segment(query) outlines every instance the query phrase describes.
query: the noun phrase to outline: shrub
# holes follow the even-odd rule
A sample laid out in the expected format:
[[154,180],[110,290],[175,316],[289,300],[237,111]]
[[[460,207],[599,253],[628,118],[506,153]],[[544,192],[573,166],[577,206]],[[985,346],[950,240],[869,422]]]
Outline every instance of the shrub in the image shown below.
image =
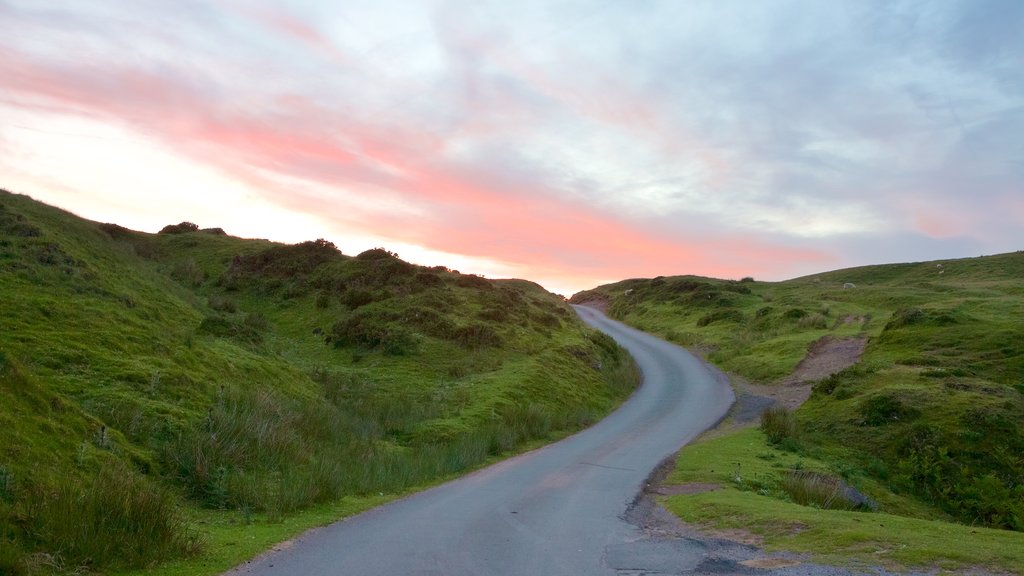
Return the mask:
[[738,310],[729,308],[722,310],[718,310],[707,314],[698,319],[696,325],[699,327],[704,327],[717,322],[743,322],[743,314]]
[[418,306],[414,306],[406,310],[401,317],[401,321],[407,326],[415,328],[424,334],[443,339],[448,339],[453,338],[456,332],[455,324],[446,316],[432,309]]
[[463,288],[468,288],[480,290],[488,290],[493,288],[491,282],[485,278],[477,275],[459,275],[455,282],[456,285]]
[[804,317],[808,314],[806,310],[799,308],[790,308],[783,313],[783,317],[787,319],[794,320],[798,320]]
[[124,236],[130,234],[131,230],[117,224],[111,223],[102,223],[98,225],[100,230],[113,238]]
[[231,314],[237,312],[237,304],[232,300],[223,296],[215,294],[211,294],[208,298],[208,307],[214,310]]
[[417,342],[411,333],[405,328],[390,321],[385,315],[359,312],[333,325],[328,339],[337,347],[353,345],[379,350],[392,355],[401,355],[413,353],[417,347]]
[[178,224],[168,225],[161,229],[158,233],[161,234],[180,234],[199,231],[199,226],[193,223],[185,221]]
[[316,308],[321,309],[326,309],[330,307],[331,301],[331,293],[326,290],[321,290],[316,297],[315,304]]
[[557,316],[548,312],[538,312],[530,314],[531,320],[541,326],[549,328],[557,328],[561,326],[561,323]]
[[900,309],[894,312],[884,328],[889,330],[920,323],[925,320],[925,313],[919,308],[914,308],[910,309]]
[[356,256],[357,260],[370,261],[374,260],[395,259],[399,258],[397,254],[383,248],[374,248],[364,251]]
[[252,344],[260,344],[263,340],[263,333],[268,329],[269,325],[265,317],[258,313],[250,313],[241,319],[221,314],[216,314],[205,317],[199,327],[199,331],[215,336],[230,338]]
[[770,408],[762,414],[761,419],[760,427],[771,444],[778,445],[782,444],[787,441],[795,441],[798,434],[798,426],[795,417],[792,412],[783,406],[779,405]]
[[912,407],[907,406],[899,399],[894,396],[885,394],[870,397],[861,404],[859,410],[864,425],[875,426],[902,421],[908,421],[919,415],[919,411]]
[[461,346],[472,349],[477,349],[498,346],[501,342],[501,338],[491,326],[485,324],[475,323],[456,328],[453,333],[453,340],[460,344]]
[[832,394],[835,390],[844,380],[840,373],[835,373],[814,383],[812,391],[817,394],[821,394],[828,395]]
[[[9,212],[5,209],[0,211],[0,234],[14,237],[29,238],[40,237],[42,234],[41,230],[30,224],[23,215]],[[0,204],[0,208],[4,207]]]
[[351,289],[344,292],[340,297],[340,301],[351,310],[356,309],[376,301],[376,295],[371,291],[363,289]]
[[221,282],[229,284],[241,278],[252,277],[275,278],[279,279],[305,277],[324,264],[343,261],[344,257],[334,244],[323,239],[307,241],[294,245],[276,246],[255,254],[235,257]]
[[621,351],[618,344],[613,338],[602,332],[590,329],[586,333],[587,338],[601,350],[603,355],[610,357],[615,357],[619,355]]
[[436,288],[444,285],[444,281],[438,274],[430,272],[418,272],[414,278],[414,283],[423,288]]

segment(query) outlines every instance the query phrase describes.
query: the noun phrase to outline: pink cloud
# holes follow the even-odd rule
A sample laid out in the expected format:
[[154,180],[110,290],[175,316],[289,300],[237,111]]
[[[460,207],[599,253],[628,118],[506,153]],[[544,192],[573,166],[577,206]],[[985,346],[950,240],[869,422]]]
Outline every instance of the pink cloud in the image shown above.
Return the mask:
[[[200,163],[217,167],[232,178],[247,183],[276,204],[302,212],[335,217],[345,230],[417,244],[436,250],[503,261],[523,271],[538,270],[576,284],[593,279],[680,273],[694,273],[730,277],[764,274],[771,262],[822,262],[823,253],[766,245],[756,238],[722,238],[712,241],[679,235],[669,237],[582,204],[569,202],[539,183],[523,192],[501,178],[444,161],[445,138],[411,124],[399,127],[375,124],[297,96],[282,96],[243,110],[198,82],[137,69],[82,70],[35,60],[11,49],[0,56],[0,71],[6,79],[10,102],[26,106],[51,106],[64,112],[123,122]],[[642,132],[654,130],[654,112],[642,106],[631,107],[632,100],[611,90],[592,99],[573,94],[557,94],[595,117]],[[349,191],[399,200],[421,208],[418,215],[337,204],[336,198],[285,186],[254,169]],[[558,93],[554,83],[540,77],[549,92]]]
[[285,37],[298,41],[336,64],[348,65],[353,63],[351,59],[338,48],[328,37],[306,22],[286,10],[265,5],[257,5],[242,1],[234,0],[222,0],[221,5],[242,15]]

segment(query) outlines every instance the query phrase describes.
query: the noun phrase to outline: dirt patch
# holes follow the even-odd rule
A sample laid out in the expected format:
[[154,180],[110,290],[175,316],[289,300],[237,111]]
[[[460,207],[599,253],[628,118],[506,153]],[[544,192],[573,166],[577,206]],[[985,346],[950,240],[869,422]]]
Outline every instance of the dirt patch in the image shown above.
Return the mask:
[[783,385],[804,384],[818,381],[857,363],[863,354],[866,344],[866,338],[856,338],[838,339],[827,334],[813,344],[805,357],[797,366],[794,372],[779,383]]
[[835,326],[844,325],[848,325],[857,324],[862,325],[867,322],[868,318],[867,316],[859,315],[847,315],[837,319]]
[[682,495],[691,495],[714,491],[722,488],[722,485],[717,483],[705,483],[694,482],[678,485],[657,485],[653,487],[652,493],[663,496]]
[[757,422],[764,410],[773,405],[781,405],[791,410],[795,410],[809,398],[814,383],[857,363],[863,354],[866,344],[866,338],[854,338],[840,339],[827,335],[815,342],[810,348],[806,356],[797,366],[793,373],[774,384],[768,385],[751,383],[735,377],[733,382],[737,392],[737,403],[733,413],[733,422],[738,425],[749,425]]
[[762,546],[764,541],[762,536],[743,529],[713,529],[704,527],[701,532],[709,537],[750,546]]

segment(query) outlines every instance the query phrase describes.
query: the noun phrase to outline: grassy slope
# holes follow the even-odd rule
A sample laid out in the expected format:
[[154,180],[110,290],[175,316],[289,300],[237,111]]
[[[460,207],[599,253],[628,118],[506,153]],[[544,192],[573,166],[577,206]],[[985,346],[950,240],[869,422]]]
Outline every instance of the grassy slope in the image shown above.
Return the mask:
[[[793,468],[824,472],[834,468],[834,463],[778,449],[769,444],[760,430],[748,428],[737,433],[712,438],[686,447],[679,456],[677,468],[667,479],[668,483],[715,482],[721,485],[720,489],[699,494],[673,496],[666,499],[666,506],[685,520],[716,529],[744,530],[760,538],[764,547],[773,551],[784,550],[809,554],[817,562],[863,565],[867,568],[880,565],[896,570],[909,566],[932,566],[957,572],[971,566],[1024,574],[1024,535],[1016,532],[969,526],[934,520],[900,516],[882,512],[872,513],[814,508],[796,504],[777,487],[779,478]],[[867,489],[875,483],[863,477],[859,483]],[[741,464],[737,478],[737,463]]]
[[776,382],[792,371],[810,345],[823,336],[861,336],[869,339],[861,364],[816,385],[810,400],[796,414],[801,432],[787,447],[826,462],[831,470],[853,480],[882,503],[882,510],[922,518],[954,518],[966,524],[1024,529],[1024,322],[1024,252],[996,256],[915,264],[872,266],[831,272],[779,283],[726,281],[687,277],[629,280],[574,295],[574,303],[596,298],[609,301],[612,316],[683,344],[703,347],[711,360],[728,370],[759,382]]
[[179,573],[215,572],[298,530],[375,504],[388,497],[477,466],[501,454],[574,430],[599,418],[629,393],[635,381],[631,366],[611,340],[584,327],[561,300],[528,281],[494,281],[411,265],[380,249],[349,258],[324,241],[287,246],[204,231],[150,235],[86,221],[23,197],[0,191],[0,544],[0,572],[127,569],[170,559]]

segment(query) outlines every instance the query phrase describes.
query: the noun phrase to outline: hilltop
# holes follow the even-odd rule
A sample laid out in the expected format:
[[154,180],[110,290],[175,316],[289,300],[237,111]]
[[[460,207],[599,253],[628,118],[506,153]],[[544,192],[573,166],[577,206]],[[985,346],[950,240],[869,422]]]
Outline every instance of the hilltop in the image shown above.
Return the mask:
[[217,572],[306,527],[357,511],[543,441],[563,436],[599,419],[629,394],[638,381],[631,362],[610,338],[585,327],[562,299],[523,280],[491,280],[439,267],[416,266],[381,248],[350,257],[322,238],[293,245],[232,237],[221,230],[183,222],[153,235],[86,220],[23,196],[0,192],[0,574],[143,569],[171,559],[182,573]]
[[[779,544],[836,531],[832,540],[823,537],[802,549],[839,547],[851,553],[886,539],[887,535],[861,530],[856,537],[841,531],[845,517],[821,517],[821,528],[810,530],[809,514],[782,507],[778,502],[801,502],[818,508],[845,507],[836,495],[848,486],[858,488],[879,511],[904,517],[1024,531],[1024,299],[1024,252],[974,258],[850,268],[780,282],[740,281],[684,276],[626,280],[575,294],[570,301],[604,307],[615,318],[698,351],[731,374],[740,389],[789,391],[808,385],[809,398],[793,414],[781,407],[770,410],[762,421],[762,432],[737,430],[686,449],[669,481],[709,482],[737,489],[743,494],[679,496],[669,499],[671,508],[687,518],[714,526],[742,527]],[[798,376],[820,349],[838,343],[863,352],[859,362],[833,375],[797,383]],[[901,560],[912,564],[971,557],[968,548],[990,550],[974,537],[954,539],[917,556],[904,555]],[[808,485],[825,486],[821,499],[806,500]],[[809,530],[804,537],[784,528],[800,524]],[[1014,566],[1019,557],[997,562],[998,567]]]

